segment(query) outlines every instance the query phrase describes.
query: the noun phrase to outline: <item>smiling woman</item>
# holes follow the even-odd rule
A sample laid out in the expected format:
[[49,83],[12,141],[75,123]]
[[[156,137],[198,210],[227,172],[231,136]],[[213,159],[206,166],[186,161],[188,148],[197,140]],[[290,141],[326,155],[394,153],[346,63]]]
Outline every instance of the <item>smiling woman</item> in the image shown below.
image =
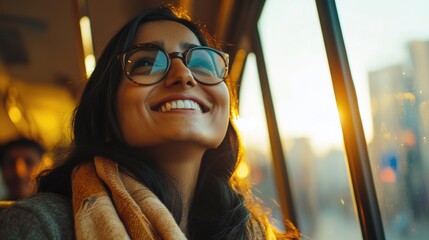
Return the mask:
[[159,8],[146,11],[125,25],[109,42],[100,58],[88,82],[74,116],[74,143],[62,166],[45,173],[40,177],[39,195],[19,202],[5,211],[0,219],[0,235],[12,238],[93,239],[272,239],[300,238],[293,226],[287,222],[287,233],[280,233],[269,224],[268,217],[253,198],[247,185],[236,176],[236,169],[242,158],[241,144],[231,120],[235,99],[231,99],[228,87],[228,55],[212,47],[216,46],[205,33],[184,14],[172,8]]
[[[133,62],[129,59],[135,59],[134,55],[142,55],[138,59],[144,58],[147,62],[143,66],[148,70],[139,70],[143,67],[132,67],[131,72],[125,71],[127,76],[131,81],[121,81],[118,92],[117,109],[121,130],[125,140],[129,145],[137,147],[160,146],[176,160],[179,149],[170,152],[169,147],[176,148],[177,141],[182,143],[181,149],[188,151],[192,149],[192,155],[199,160],[207,149],[218,147],[226,133],[229,111],[229,96],[227,87],[223,81],[223,75],[219,78],[215,76],[211,77],[205,76],[201,77],[201,72],[212,72],[208,66],[213,65],[211,58],[198,58],[198,51],[208,54],[217,52],[208,48],[191,48],[201,44],[194,33],[182,24],[171,21],[157,21],[147,23],[140,27],[134,40],[134,44],[151,44],[155,46],[146,45],[143,52],[155,52],[147,48],[166,50],[157,50],[155,54],[138,54],[136,50],[132,50],[133,54],[124,54],[123,62],[126,70]],[[209,64],[200,64],[205,71],[186,68],[195,61],[205,62]],[[218,55],[221,60],[213,62],[224,68],[226,61],[222,61],[222,55]],[[191,108],[191,103],[195,103],[203,112],[198,112]],[[168,52],[176,57],[167,62],[170,59],[161,53]],[[185,61],[176,56],[185,51],[191,55],[184,55]],[[154,66],[165,71],[153,71]],[[169,111],[162,111],[163,105],[165,110],[170,109]],[[153,152],[149,148],[146,152]],[[149,55],[155,55],[152,59]],[[185,102],[189,107],[185,108]],[[143,88],[140,84],[145,84]],[[185,143],[188,147],[184,148]]]

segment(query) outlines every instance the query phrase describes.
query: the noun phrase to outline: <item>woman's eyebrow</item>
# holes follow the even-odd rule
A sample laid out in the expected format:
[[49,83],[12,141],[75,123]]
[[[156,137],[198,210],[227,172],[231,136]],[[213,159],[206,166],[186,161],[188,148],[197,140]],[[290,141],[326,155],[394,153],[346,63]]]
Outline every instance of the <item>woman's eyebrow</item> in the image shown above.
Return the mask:
[[162,41],[149,41],[151,42],[146,42],[143,44],[152,44],[157,46],[163,49],[165,49],[165,43]]
[[[188,50],[192,48],[200,46],[200,45],[187,42],[181,42],[179,43],[180,49],[182,49],[184,51]],[[163,49],[165,49],[165,45],[164,41],[153,40],[155,41],[153,41],[141,43],[138,44],[152,44],[157,46]]]

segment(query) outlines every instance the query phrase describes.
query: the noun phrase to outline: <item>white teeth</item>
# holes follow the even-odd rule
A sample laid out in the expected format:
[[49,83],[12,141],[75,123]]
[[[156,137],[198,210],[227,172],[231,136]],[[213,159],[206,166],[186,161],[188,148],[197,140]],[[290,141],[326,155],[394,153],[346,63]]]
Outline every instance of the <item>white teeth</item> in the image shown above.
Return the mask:
[[184,102],[182,100],[178,100],[177,103],[177,108],[179,109],[183,109],[184,107]]
[[199,104],[198,104],[194,102],[193,101],[194,108],[196,111],[201,112],[202,112],[202,110]]
[[189,108],[187,109],[191,108],[191,101],[187,100],[185,100],[184,103],[184,108]]
[[159,111],[161,112],[165,112],[176,109],[190,109],[194,110],[198,112],[202,112],[202,110],[199,104],[191,100],[177,100],[175,101],[171,101],[166,103],[161,106]]

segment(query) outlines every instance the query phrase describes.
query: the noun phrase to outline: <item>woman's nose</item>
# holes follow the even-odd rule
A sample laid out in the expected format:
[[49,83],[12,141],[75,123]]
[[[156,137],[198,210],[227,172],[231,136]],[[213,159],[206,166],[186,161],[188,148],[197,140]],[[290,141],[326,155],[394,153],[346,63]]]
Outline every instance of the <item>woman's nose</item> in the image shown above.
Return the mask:
[[164,83],[166,87],[177,86],[181,86],[185,88],[197,86],[197,83],[192,74],[190,70],[185,65],[181,59],[179,58],[173,58],[171,61],[171,65],[166,77]]

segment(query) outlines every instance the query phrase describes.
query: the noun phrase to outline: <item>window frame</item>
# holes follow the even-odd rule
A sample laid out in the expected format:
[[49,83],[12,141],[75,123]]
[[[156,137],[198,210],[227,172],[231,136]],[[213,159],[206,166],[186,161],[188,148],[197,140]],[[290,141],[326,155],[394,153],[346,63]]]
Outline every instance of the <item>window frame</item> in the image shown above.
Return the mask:
[[[315,0],[316,4],[330,70],[333,87],[338,111],[341,111],[340,119],[352,188],[363,239],[373,239],[380,240],[385,239],[384,230],[369,159],[366,140],[364,134],[362,122],[360,115],[356,93],[350,69],[337,10],[335,0]],[[280,205],[283,217],[291,221],[299,228],[287,171],[287,160],[283,151],[275,113],[263,51],[257,25],[265,1],[259,1],[256,11],[258,13],[242,36],[239,47],[255,54],[257,65],[270,142],[271,147],[276,185]],[[237,81],[241,82],[243,68],[241,69]]]

